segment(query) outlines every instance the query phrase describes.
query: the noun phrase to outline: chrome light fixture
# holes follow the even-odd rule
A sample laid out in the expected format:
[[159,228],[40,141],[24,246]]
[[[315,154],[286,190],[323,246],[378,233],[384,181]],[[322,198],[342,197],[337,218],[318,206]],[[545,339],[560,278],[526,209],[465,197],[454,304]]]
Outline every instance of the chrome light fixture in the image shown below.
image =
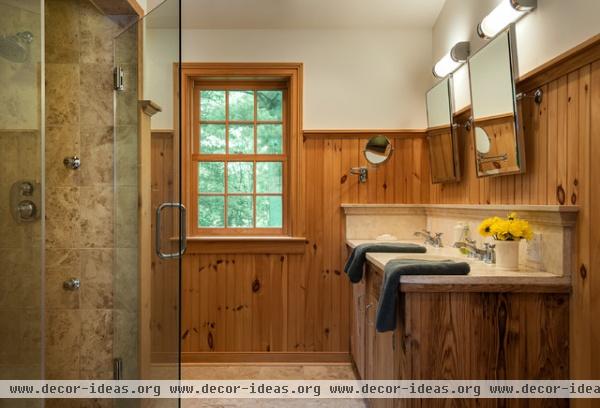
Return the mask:
[[453,72],[467,60],[470,54],[470,42],[458,42],[453,46],[451,50],[436,63],[433,68],[433,75],[438,78],[442,78]]
[[488,39],[494,37],[506,27],[510,24],[517,21],[526,14],[537,7],[537,0],[502,0],[500,4],[481,21],[477,27],[477,33],[482,38]]

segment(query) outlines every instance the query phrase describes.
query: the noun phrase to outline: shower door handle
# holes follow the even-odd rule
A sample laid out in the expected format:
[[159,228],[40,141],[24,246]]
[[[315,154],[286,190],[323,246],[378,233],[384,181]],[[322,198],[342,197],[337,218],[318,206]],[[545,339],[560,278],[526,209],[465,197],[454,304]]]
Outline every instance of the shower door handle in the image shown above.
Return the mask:
[[[156,212],[155,235],[155,247],[157,256],[161,259],[171,259],[180,258],[185,253],[187,246],[187,212],[185,206],[180,203],[163,203],[157,207]],[[179,242],[180,242],[180,247],[179,251],[172,253],[163,253],[161,247],[161,237],[162,215],[163,210],[167,208],[178,208],[180,211],[179,221],[180,219],[180,228],[181,234]]]

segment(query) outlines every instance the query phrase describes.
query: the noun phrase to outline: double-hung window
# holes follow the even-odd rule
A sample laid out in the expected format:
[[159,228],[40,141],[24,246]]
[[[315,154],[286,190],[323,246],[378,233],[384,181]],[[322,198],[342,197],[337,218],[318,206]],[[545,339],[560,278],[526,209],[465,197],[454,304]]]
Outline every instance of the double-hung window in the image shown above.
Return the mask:
[[194,214],[198,235],[281,235],[285,229],[286,219],[286,180],[288,157],[288,133],[286,121],[287,93],[286,83],[268,82],[224,82],[209,81],[195,83],[194,90],[193,124],[194,138],[192,159],[193,193],[197,199]]

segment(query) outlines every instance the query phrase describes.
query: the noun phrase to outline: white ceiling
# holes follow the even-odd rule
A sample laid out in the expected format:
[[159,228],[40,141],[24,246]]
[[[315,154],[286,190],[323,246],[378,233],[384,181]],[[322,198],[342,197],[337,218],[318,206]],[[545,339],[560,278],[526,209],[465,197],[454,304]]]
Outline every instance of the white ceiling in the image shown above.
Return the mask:
[[[182,23],[184,29],[333,29],[356,28],[431,28],[446,0],[182,0]],[[148,21],[148,26],[152,28],[175,28],[177,24],[176,0],[167,0],[160,8],[154,11]],[[163,0],[148,0],[148,10],[153,8]]]

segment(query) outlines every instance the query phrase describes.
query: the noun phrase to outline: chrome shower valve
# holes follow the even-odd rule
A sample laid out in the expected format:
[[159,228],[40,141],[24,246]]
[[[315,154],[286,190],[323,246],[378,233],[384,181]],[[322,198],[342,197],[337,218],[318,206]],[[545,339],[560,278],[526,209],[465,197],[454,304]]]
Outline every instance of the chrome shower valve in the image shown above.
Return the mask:
[[75,170],[79,169],[81,165],[81,161],[79,157],[77,156],[73,156],[69,157],[66,157],[63,161],[64,164],[67,169],[70,169]]

